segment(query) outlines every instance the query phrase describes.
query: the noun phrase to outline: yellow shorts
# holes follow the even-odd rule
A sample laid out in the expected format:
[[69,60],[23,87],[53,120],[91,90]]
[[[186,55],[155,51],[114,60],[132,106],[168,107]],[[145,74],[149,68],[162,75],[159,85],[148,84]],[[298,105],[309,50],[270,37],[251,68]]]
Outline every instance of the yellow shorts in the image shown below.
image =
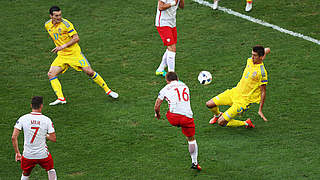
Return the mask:
[[218,95],[213,98],[212,99],[217,106],[223,105],[227,105],[231,106],[228,110],[223,113],[223,116],[225,120],[230,121],[228,120],[233,119],[237,116],[240,115],[249,108],[250,104],[244,103],[240,103],[236,100],[235,93],[234,89],[229,89]]
[[53,62],[52,62],[51,66],[58,66],[62,68],[64,70],[60,73],[64,73],[70,66],[76,70],[78,71],[82,71],[82,67],[86,67],[90,66],[90,65],[85,56],[81,53],[77,54],[68,56],[59,56],[59,54]]

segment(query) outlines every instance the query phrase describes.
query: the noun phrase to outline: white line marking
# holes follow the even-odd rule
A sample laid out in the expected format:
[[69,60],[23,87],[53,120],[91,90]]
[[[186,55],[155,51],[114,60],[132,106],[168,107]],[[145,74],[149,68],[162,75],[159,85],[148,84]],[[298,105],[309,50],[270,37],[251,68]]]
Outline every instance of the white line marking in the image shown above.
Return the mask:
[[[225,8],[220,6],[218,6],[218,10],[220,10],[229,14],[234,15],[241,18],[251,21],[255,23],[260,24],[267,27],[270,27],[278,31],[297,37],[310,41],[319,45],[320,45],[320,41],[311,37],[303,35],[304,34],[294,32],[269,23],[263,21],[246,15],[236,12],[230,9]],[[206,1],[200,0],[191,0],[198,3],[200,3],[199,4],[207,6],[213,9],[213,4]]]

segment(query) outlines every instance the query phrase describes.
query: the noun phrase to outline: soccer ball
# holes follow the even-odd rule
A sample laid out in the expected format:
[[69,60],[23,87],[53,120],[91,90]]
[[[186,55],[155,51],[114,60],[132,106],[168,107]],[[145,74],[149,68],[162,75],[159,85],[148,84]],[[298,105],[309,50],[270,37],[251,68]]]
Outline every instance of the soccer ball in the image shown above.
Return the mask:
[[211,83],[212,81],[212,76],[210,72],[206,71],[201,71],[198,76],[198,80],[200,84],[207,85]]

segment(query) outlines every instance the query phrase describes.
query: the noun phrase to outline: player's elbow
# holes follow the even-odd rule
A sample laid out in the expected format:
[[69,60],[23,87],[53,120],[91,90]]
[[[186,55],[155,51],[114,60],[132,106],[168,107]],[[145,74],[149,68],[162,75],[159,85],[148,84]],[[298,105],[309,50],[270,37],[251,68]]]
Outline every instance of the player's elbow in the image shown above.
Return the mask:
[[51,138],[50,141],[55,142],[56,142],[56,137],[55,136]]
[[53,134],[49,134],[47,137],[47,139],[53,142],[56,142],[56,137],[55,133],[51,133]]

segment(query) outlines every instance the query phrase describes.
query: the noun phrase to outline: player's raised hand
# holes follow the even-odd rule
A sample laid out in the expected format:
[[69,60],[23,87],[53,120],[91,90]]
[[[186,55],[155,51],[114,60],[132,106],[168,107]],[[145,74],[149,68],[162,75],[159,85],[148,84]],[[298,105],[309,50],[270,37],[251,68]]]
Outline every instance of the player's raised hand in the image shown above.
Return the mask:
[[265,54],[269,54],[271,52],[270,48],[265,48]]
[[268,121],[262,112],[263,111],[258,111],[258,113],[262,119],[266,122]]
[[265,50],[264,48],[265,54],[262,59],[263,61],[265,59],[266,55],[270,53],[271,52],[270,48],[265,48]]
[[16,153],[15,155],[15,159],[16,163],[17,161],[21,161],[22,157],[20,153]]

